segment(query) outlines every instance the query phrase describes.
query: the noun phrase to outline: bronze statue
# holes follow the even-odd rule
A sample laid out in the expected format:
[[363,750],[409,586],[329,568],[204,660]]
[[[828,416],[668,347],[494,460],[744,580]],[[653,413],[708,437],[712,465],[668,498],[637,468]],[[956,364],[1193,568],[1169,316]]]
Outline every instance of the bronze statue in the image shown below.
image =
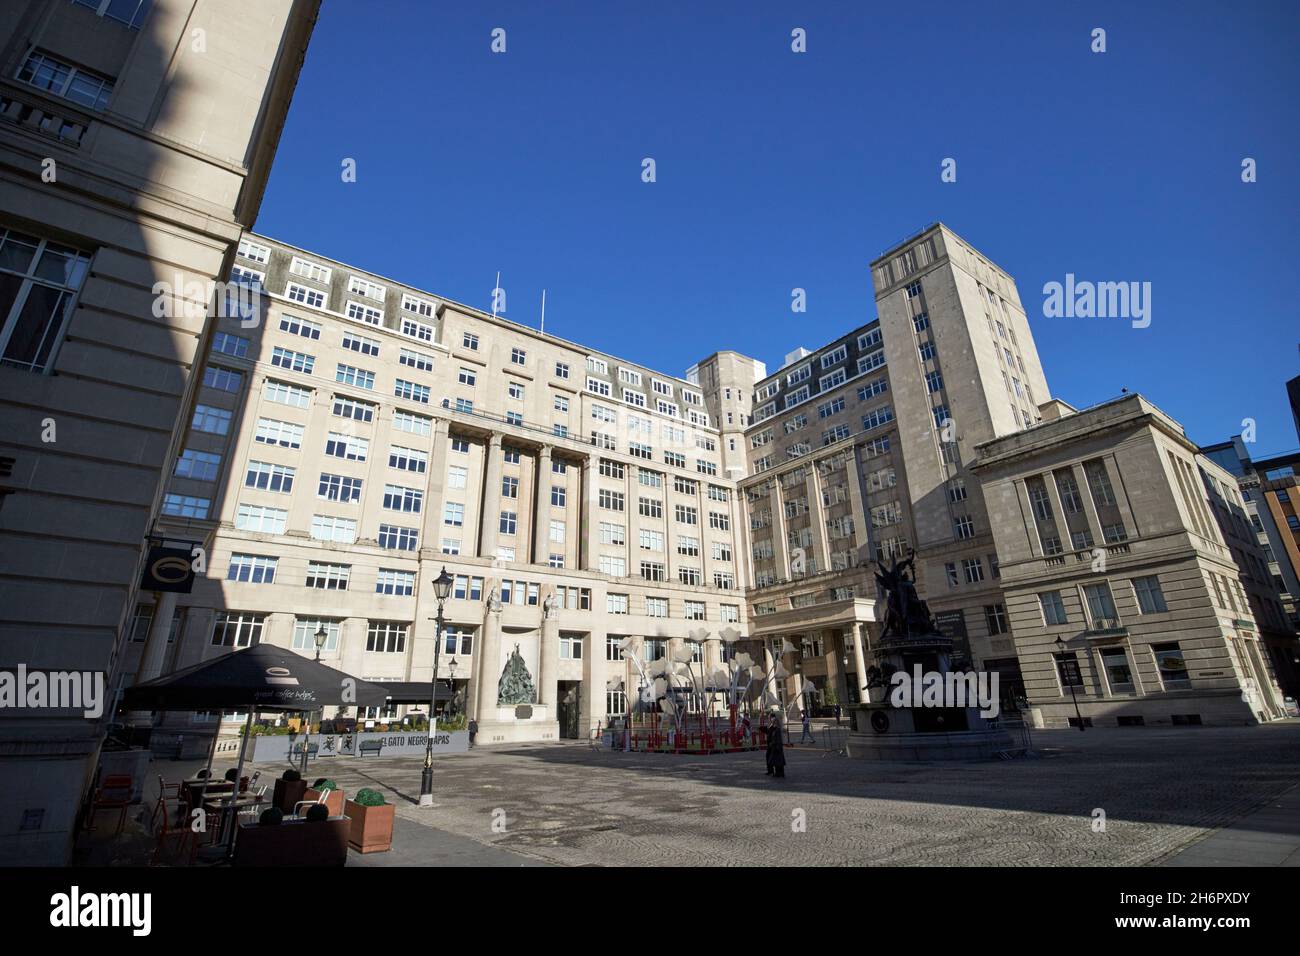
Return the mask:
[[536,689],[530,674],[516,644],[513,652],[503,670],[498,687],[498,702],[502,705],[513,705],[537,703]]
[[874,574],[885,594],[886,602],[886,615],[880,638],[930,635],[938,633],[925,602],[919,598],[913,579],[908,574],[914,563],[914,552],[902,561],[892,557],[892,567],[886,568],[883,562],[876,562],[880,570]]

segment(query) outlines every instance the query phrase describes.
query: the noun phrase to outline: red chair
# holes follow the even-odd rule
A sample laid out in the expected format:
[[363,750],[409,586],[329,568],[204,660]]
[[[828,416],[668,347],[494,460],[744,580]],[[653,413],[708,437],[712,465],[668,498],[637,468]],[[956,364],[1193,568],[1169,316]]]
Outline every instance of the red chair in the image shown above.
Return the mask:
[[151,826],[155,833],[155,846],[150,862],[150,866],[158,866],[164,859],[164,852],[170,845],[171,851],[169,857],[172,862],[184,861],[188,865],[193,863],[198,851],[198,843],[186,820],[174,828],[170,823],[170,811],[161,795],[154,811]]
[[113,835],[120,834],[126,818],[134,788],[133,781],[129,775],[116,774],[105,777],[97,789],[92,805],[88,830],[95,830],[94,821],[96,813],[102,809],[115,809],[119,811],[118,821]]

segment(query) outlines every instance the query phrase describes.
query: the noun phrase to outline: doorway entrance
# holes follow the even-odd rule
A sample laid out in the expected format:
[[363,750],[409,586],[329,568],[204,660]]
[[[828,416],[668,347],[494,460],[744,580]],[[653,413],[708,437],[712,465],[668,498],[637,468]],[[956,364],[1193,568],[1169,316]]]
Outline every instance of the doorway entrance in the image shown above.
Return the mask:
[[566,739],[577,739],[581,737],[581,681],[557,681],[557,716],[560,737]]

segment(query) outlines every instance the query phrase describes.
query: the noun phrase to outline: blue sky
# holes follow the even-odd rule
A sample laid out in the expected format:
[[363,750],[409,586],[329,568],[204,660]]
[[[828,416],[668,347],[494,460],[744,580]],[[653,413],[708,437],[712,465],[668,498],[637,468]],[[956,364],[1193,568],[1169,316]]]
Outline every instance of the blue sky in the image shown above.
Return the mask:
[[[942,219],[1016,278],[1053,394],[1079,406],[1137,389],[1184,423],[1192,439],[1210,443],[1240,431],[1243,417],[1258,421],[1257,457],[1298,446],[1283,383],[1300,372],[1296,298],[1300,192],[1299,58],[1300,2],[939,2],[930,4],[705,2],[430,2],[426,0],[324,0],[256,228],[268,235],[485,309],[499,269],[511,320],[537,325],[542,288],[547,288],[547,331],[675,374],[716,349],[734,348],[776,366],[794,346],[816,347],[875,316],[868,263],[891,244]],[[1152,324],[1136,330],[1126,320],[1043,318],[1043,285],[1068,273],[1087,280],[1151,282]],[[789,311],[794,287],[807,289],[807,314]],[[1242,158],[1257,160],[1258,182],[1241,183]],[[793,28],[806,29],[808,53],[790,52]],[[1107,52],[1090,52],[1092,28],[1106,29]],[[656,159],[657,183],[640,181],[644,157]],[[957,160],[957,182],[940,182],[940,163]],[[491,53],[491,30],[506,30],[506,53]],[[345,156],[357,160],[357,182],[339,176]]]

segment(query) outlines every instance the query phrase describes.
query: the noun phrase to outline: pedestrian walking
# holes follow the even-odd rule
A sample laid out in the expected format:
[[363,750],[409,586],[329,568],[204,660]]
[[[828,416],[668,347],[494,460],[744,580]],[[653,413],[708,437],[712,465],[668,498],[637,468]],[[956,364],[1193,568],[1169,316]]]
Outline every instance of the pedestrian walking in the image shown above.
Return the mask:
[[476,719],[470,718],[467,727],[469,735],[469,746],[472,750],[475,745],[475,741],[478,730],[478,725]]
[[802,731],[799,743],[802,745],[806,739],[816,746],[816,741],[812,734],[811,729],[810,719],[806,711],[801,711],[801,723]]

